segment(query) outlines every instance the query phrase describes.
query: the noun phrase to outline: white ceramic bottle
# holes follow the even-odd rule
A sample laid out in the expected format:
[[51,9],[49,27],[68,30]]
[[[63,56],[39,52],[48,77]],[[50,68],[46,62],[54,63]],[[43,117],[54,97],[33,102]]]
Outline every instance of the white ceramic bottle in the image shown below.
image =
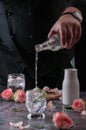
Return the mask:
[[64,72],[64,78],[62,86],[62,102],[65,108],[71,106],[73,102],[74,99],[78,99],[79,97],[79,92],[80,90],[79,89],[80,87],[78,78],[77,73],[77,69],[71,68],[67,68],[69,69],[65,69]]

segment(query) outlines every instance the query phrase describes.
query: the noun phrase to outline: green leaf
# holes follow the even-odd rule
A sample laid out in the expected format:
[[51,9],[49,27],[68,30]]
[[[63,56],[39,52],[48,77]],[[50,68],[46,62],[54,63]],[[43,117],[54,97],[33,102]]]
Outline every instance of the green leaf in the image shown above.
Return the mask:
[[21,112],[21,109],[19,108],[13,108],[12,111],[17,112]]

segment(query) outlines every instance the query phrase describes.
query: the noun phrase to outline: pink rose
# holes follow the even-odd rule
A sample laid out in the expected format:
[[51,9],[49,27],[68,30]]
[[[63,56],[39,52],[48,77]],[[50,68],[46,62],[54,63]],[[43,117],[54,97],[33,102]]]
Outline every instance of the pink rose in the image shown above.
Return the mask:
[[73,101],[72,108],[76,111],[80,112],[85,109],[85,104],[84,99],[83,101],[80,97],[80,99],[76,99]]
[[20,103],[25,101],[26,95],[24,90],[23,89],[20,89],[16,90],[16,91],[14,95],[14,101],[16,102],[20,102]]
[[71,119],[66,113],[62,112],[57,112],[53,114],[53,120],[52,120],[54,123],[56,127],[63,129],[68,129],[72,127],[73,125],[73,121]]
[[1,97],[6,100],[10,100],[12,98],[13,94],[12,89],[11,88],[7,88],[9,89],[5,89],[3,92],[2,90]]

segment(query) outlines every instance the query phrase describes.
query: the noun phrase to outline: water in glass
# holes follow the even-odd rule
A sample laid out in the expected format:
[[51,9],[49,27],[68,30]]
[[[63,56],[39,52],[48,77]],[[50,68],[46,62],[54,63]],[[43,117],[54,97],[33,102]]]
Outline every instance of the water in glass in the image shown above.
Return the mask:
[[15,93],[16,89],[21,89],[19,88],[24,89],[25,89],[25,78],[23,74],[19,73],[12,73],[14,74],[9,74],[8,77],[7,84],[7,88],[12,88],[12,89]]
[[44,91],[39,89],[39,90],[34,91],[36,90],[34,90],[26,91],[26,107],[29,112],[29,114],[27,116],[28,119],[35,118],[41,119],[40,118],[44,119],[45,117],[44,113],[43,113],[46,107],[46,103],[45,92]]

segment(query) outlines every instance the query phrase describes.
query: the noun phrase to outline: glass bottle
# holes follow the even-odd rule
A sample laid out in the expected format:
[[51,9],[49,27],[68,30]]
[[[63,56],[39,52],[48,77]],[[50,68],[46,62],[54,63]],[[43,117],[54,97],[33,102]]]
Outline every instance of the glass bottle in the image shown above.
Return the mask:
[[61,42],[59,36],[56,34],[55,34],[46,41],[40,44],[35,45],[35,49],[38,53],[39,52],[47,50],[55,51],[59,50],[63,48],[61,44]]
[[64,78],[62,86],[62,102],[65,108],[70,107],[71,107],[72,104],[74,99],[78,99],[79,97],[79,86],[80,88],[79,81],[77,75],[77,69],[73,68],[69,68],[64,70],[65,74],[64,72]]

